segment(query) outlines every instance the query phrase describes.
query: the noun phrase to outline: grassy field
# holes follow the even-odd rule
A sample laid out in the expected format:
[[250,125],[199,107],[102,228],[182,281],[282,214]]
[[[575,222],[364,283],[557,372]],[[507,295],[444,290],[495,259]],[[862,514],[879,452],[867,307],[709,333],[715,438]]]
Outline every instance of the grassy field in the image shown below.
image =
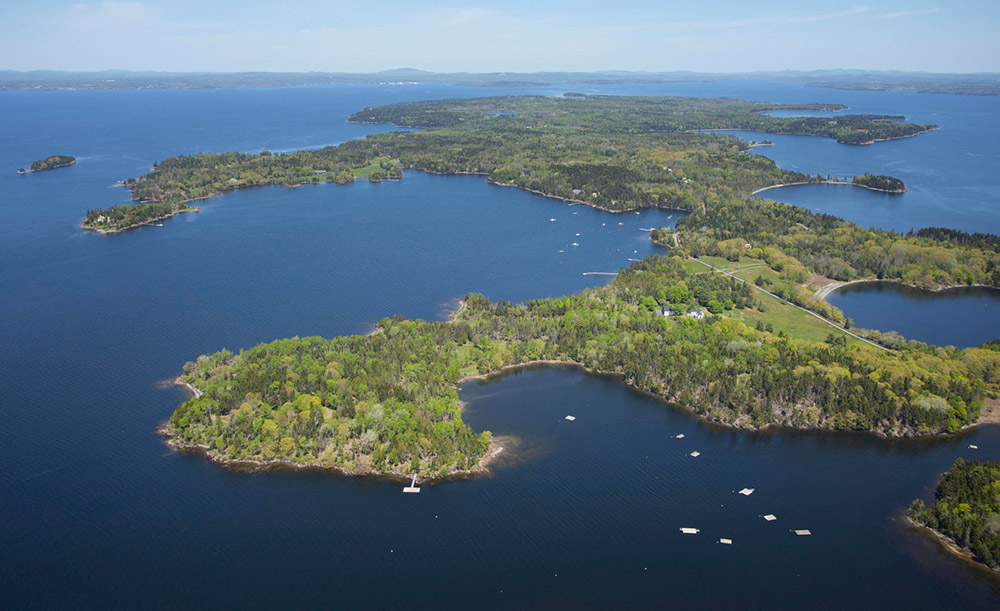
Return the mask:
[[[841,328],[829,325],[806,312],[760,291],[755,293],[760,300],[764,311],[750,310],[728,311],[726,315],[741,320],[750,326],[756,326],[757,322],[773,325],[775,332],[781,331],[792,337],[824,342],[830,333],[845,337],[850,345],[869,346],[846,333]],[[724,270],[752,284],[759,275],[776,281],[780,275],[760,260],[743,258],[738,264],[721,257],[703,255],[702,260],[709,264]],[[719,273],[696,261],[686,262],[690,271]]]
[[360,168],[356,168],[352,170],[356,178],[368,178],[374,171],[384,171],[380,165],[380,159],[372,159],[367,166]]

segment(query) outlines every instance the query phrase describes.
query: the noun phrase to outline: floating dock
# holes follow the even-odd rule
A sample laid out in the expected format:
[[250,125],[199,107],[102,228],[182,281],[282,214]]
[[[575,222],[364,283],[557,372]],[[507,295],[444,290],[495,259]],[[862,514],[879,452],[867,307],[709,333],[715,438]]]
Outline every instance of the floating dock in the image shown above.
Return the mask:
[[689,535],[693,534],[697,534],[701,531],[699,529],[695,528],[682,527],[680,530],[683,534]]
[[744,488],[739,491],[739,494],[746,496],[750,496],[754,493],[755,489],[749,488]]
[[410,486],[404,487],[403,490],[404,493],[419,493],[421,488],[416,485],[416,479],[418,475],[414,474],[413,479]]
[[567,415],[566,417],[565,415],[565,420],[570,421],[575,421],[576,417],[571,415]]
[[775,521],[777,519],[775,515],[771,514],[768,514],[763,516],[764,519],[769,522],[771,521]]
[[701,455],[700,452],[696,451],[694,451],[690,453],[689,456],[693,457],[697,457]]

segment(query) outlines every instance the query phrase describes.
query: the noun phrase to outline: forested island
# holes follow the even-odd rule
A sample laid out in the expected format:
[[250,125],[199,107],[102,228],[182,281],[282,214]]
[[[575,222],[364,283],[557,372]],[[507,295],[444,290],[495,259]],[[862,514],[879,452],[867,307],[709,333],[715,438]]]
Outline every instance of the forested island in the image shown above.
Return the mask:
[[329,182],[344,184],[355,177],[398,178],[404,168],[440,173],[484,173],[492,183],[513,186],[618,212],[653,206],[693,210],[701,205],[711,191],[723,197],[779,184],[820,180],[806,175],[782,170],[765,157],[742,155],[751,145],[731,136],[697,132],[705,130],[736,129],[825,136],[849,143],[912,136],[934,127],[900,122],[902,116],[846,115],[836,119],[776,118],[763,113],[776,110],[839,110],[844,106],[823,104],[785,105],[727,99],[586,96],[581,98],[509,97],[407,103],[367,109],[352,116],[351,121],[390,123],[422,130],[379,134],[320,150],[278,155],[227,153],[175,157],[156,164],[151,173],[125,181],[134,199],[148,207],[128,213],[122,210],[95,210],[88,212],[84,227],[109,231],[123,230],[170,212],[183,210],[191,201],[242,188],[271,184],[291,186]]
[[953,549],[982,563],[994,570],[1000,571],[1000,462],[968,461],[959,458],[952,468],[943,477],[936,489],[934,502],[926,508],[921,498],[913,502],[908,514],[912,521],[931,530]]
[[37,172],[69,166],[75,164],[77,160],[73,157],[64,155],[53,155],[43,160],[38,160],[32,163],[29,169],[32,172]]
[[[789,106],[731,100],[585,96],[581,98],[495,98],[417,102],[367,109],[351,117],[357,121],[385,121],[422,130],[380,134],[317,151],[280,155],[213,154],[169,159],[129,185],[135,197],[176,205],[231,189],[267,184],[295,185],[352,179],[361,174],[399,176],[404,169],[485,175],[490,181],[617,212],[655,206],[690,211],[673,230],[654,230],[652,238],[670,247],[669,257],[653,257],[622,271],[610,285],[571,296],[516,305],[469,294],[455,322],[383,320],[372,336],[280,340],[236,354],[220,352],[187,364],[182,379],[200,395],[181,405],[163,430],[177,447],[202,448],[217,460],[321,466],[353,473],[415,473],[434,477],[483,468],[492,440],[463,424],[455,389],[462,379],[532,362],[572,363],[594,371],[621,375],[626,384],[679,404],[712,421],[746,429],[772,425],[870,431],[895,436],[947,433],[975,423],[1000,397],[1000,353],[984,348],[939,348],[877,332],[847,331],[850,321],[811,292],[816,278],[886,277],[928,288],[962,283],[1000,285],[1000,243],[995,237],[932,229],[909,234],[867,229],[840,219],[753,196],[755,190],[780,183],[823,180],[779,169],[771,160],[748,153],[749,144],[732,136],[698,131],[708,129],[797,130],[804,123],[761,114]],[[809,125],[839,139],[919,133],[929,127],[868,116]],[[788,303],[799,304],[827,318],[817,319]]]
[[853,184],[872,190],[889,193],[898,194],[907,192],[905,186],[902,180],[891,176],[866,174],[855,176],[852,181]]

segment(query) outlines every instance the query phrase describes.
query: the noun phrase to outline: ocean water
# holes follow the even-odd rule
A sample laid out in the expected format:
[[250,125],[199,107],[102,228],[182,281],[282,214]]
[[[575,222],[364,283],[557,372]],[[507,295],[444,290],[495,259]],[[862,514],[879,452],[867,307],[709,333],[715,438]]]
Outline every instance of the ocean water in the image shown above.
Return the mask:
[[[1000,457],[1000,429],[982,428],[949,439],[889,442],[868,436],[777,431],[752,435],[703,425],[680,408],[629,392],[616,380],[559,368],[539,369],[462,387],[470,424],[520,439],[491,477],[427,486],[420,495],[402,495],[399,482],[310,472],[249,473],[222,469],[197,455],[170,453],[154,430],[186,396],[161,382],[178,374],[185,361],[224,347],[237,349],[282,337],[366,332],[383,315],[441,319],[470,290],[515,301],[568,293],[603,283],[629,260],[658,252],[641,229],[673,223],[670,210],[616,215],[488,185],[482,177],[439,177],[409,171],[401,182],[247,190],[204,201],[201,210],[120,235],[98,237],[77,228],[85,210],[128,200],[114,181],[146,172],[156,159],[205,151],[317,148],[388,128],[344,123],[360,107],[406,100],[460,96],[562,92],[579,86],[505,90],[439,86],[341,86],[262,90],[102,92],[0,92],[0,317],[0,603],[6,607],[276,607],[453,607],[626,605],[817,607],[896,605],[923,608],[990,606],[1000,600],[995,578],[947,553],[899,520],[911,499],[929,495],[938,477],[958,456]],[[938,107],[955,121],[966,121],[967,98],[818,90],[777,83],[708,83],[583,89],[616,94],[729,95],[757,99],[844,102],[856,110],[932,116]],[[19,177],[14,170],[55,152],[79,157],[71,168]],[[939,224],[979,213],[957,196]],[[699,527],[700,536],[681,537],[680,526]],[[811,528],[810,538],[793,537],[788,528]],[[732,493],[745,485],[758,490],[748,499]],[[776,513],[779,521],[764,524],[760,513]],[[725,535],[735,539],[732,548],[714,542]]]

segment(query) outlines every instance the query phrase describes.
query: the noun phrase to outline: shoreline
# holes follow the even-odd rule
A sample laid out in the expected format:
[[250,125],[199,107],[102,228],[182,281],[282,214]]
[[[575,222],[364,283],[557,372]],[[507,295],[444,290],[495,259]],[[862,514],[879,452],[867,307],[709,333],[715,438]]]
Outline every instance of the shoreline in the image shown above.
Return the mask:
[[960,558],[990,571],[995,574],[1000,574],[1000,570],[992,568],[978,559],[972,551],[959,546],[955,540],[941,532],[915,520],[909,515],[909,512],[905,512],[904,517],[905,521],[915,530],[921,531],[926,535],[932,537],[943,548],[952,554]]
[[905,283],[897,279],[888,279],[867,278],[847,281],[837,281],[829,283],[819,288],[815,291],[814,296],[826,302],[828,296],[837,290],[844,287],[857,284],[872,283],[892,283],[922,291],[932,293],[938,293],[954,289],[967,288],[988,288],[1000,291],[1000,287],[980,283],[970,284],[966,284],[946,285],[934,288],[928,288]]
[[821,184],[846,185],[857,187],[877,192],[895,195],[900,195],[906,193],[908,189],[898,190],[894,190],[880,189],[852,182],[844,181],[836,181],[823,180],[819,181],[803,181],[788,183],[783,183],[762,188],[751,192],[750,196],[755,196],[759,193],[773,189],[794,186],[799,186]]
[[[882,431],[828,428],[820,425],[796,425],[779,422],[770,422],[760,426],[749,425],[749,419],[727,422],[696,411],[677,402],[674,398],[640,387],[625,379],[624,372],[609,372],[594,370],[578,362],[567,359],[538,359],[531,361],[506,365],[492,372],[461,377],[456,383],[457,390],[466,382],[487,380],[516,370],[541,366],[572,367],[580,369],[589,375],[617,377],[627,390],[636,392],[666,404],[671,408],[680,410],[705,423],[732,431],[747,433],[765,432],[770,429],[785,429],[799,431],[817,431],[829,433],[851,433],[872,435],[881,439],[911,440],[951,436],[957,434],[944,432],[924,434],[888,434]],[[191,444],[178,440],[168,420],[156,428],[156,432],[164,436],[166,445],[174,451],[200,453],[213,462],[228,468],[245,468],[253,470],[266,470],[286,468],[332,471],[348,477],[385,477],[400,481],[409,480],[413,474],[399,471],[354,470],[334,465],[326,465],[314,460],[301,463],[281,458],[266,460],[222,458],[206,444]],[[491,465],[515,439],[511,435],[492,439],[486,451],[474,467],[441,474],[418,476],[418,483],[439,482],[489,474]],[[174,381],[175,385],[186,387],[196,399],[203,396],[203,392],[178,376]],[[981,418],[977,422],[963,426],[958,434],[984,424],[1000,424],[990,419]]]
[[861,142],[844,142],[834,137],[821,134],[798,134],[798,133],[762,131],[744,128],[724,128],[698,129],[686,130],[694,133],[703,132],[707,133],[716,132],[730,132],[735,131],[763,133],[778,135],[817,137],[829,138],[840,144],[852,146],[864,146],[871,145],[878,142],[884,142],[915,137],[924,134],[941,129],[941,126],[933,126],[926,129],[912,134],[883,138],[879,138]]
[[100,235],[111,235],[154,224],[156,222],[168,219],[176,215],[187,212],[200,212],[200,208],[194,207],[189,207],[173,211],[168,214],[153,218],[143,222],[116,229],[103,229],[82,224],[78,227],[85,230],[94,232]]
[[[381,471],[372,469],[364,470],[355,470],[335,465],[326,465],[316,460],[297,462],[288,459],[278,458],[267,460],[245,459],[231,459],[221,457],[206,444],[195,444],[179,441],[168,421],[157,427],[156,432],[166,438],[164,442],[171,450],[181,453],[195,453],[203,455],[212,462],[231,469],[243,469],[253,471],[264,471],[286,469],[334,472],[346,477],[373,477],[384,478],[396,481],[409,482],[413,476],[413,472],[405,472],[393,470]],[[488,475],[491,471],[490,466],[511,442],[511,437],[498,437],[491,441],[486,451],[476,464],[468,469],[460,469],[441,474],[418,475],[416,480],[418,484],[433,482],[441,482],[475,476]]]

